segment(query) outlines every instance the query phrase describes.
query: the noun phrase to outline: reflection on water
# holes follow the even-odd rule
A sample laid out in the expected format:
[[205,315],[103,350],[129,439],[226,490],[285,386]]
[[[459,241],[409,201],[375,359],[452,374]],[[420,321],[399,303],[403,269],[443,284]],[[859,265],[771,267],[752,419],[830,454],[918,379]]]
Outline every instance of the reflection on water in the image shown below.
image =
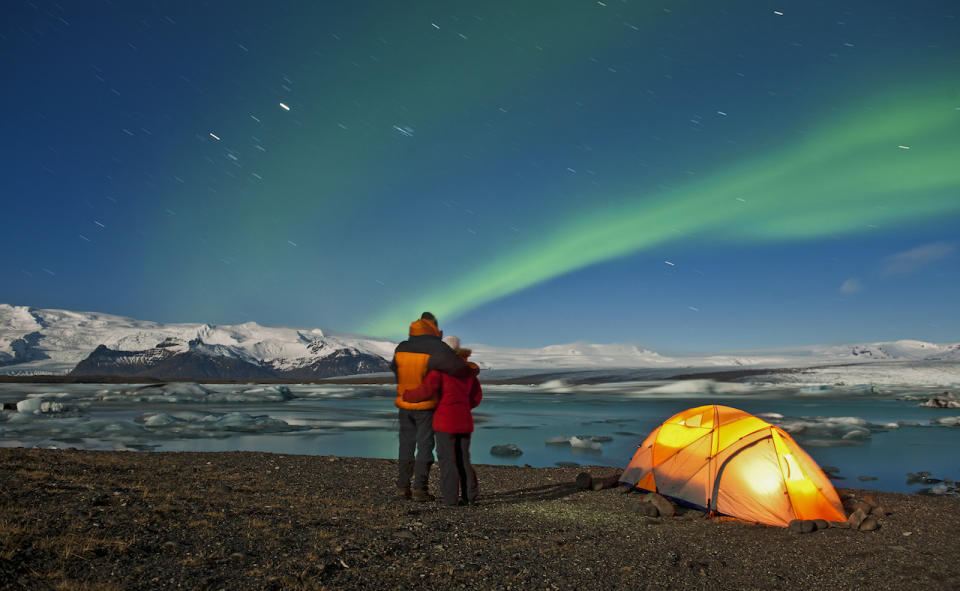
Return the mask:
[[[897,392],[877,393],[869,389],[803,391],[769,387],[729,389],[700,384],[701,393],[639,383],[577,385],[551,382],[542,386],[487,386],[482,405],[475,411],[476,429],[471,448],[474,463],[546,466],[573,462],[583,465],[625,466],[642,439],[665,419],[686,408],[702,404],[724,404],[756,414],[788,430],[821,465],[838,467],[838,485],[910,492],[919,490],[923,485],[907,483],[907,472],[929,471],[937,478],[960,478],[956,449],[960,449],[960,427],[931,426],[931,420],[960,414],[958,410],[922,408],[914,401],[897,400]],[[397,426],[392,386],[328,386],[290,385],[287,392],[255,386],[211,386],[140,390],[133,386],[2,384],[0,398],[8,406],[34,398],[62,402],[62,412],[22,412],[6,409],[0,417],[0,445],[191,451],[224,451],[247,450],[283,453],[393,458],[396,454]],[[490,455],[491,446],[515,443],[524,454],[507,458]],[[21,405],[26,411],[39,405],[33,403]]]

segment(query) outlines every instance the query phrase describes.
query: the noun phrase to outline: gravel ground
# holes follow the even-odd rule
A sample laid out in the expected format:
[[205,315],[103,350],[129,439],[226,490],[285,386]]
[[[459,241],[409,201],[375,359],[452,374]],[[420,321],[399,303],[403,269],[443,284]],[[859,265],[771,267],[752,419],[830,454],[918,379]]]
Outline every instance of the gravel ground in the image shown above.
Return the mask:
[[[676,517],[642,517],[634,509],[638,495],[619,488],[583,492],[574,485],[578,473],[587,470],[597,477],[615,473],[609,468],[545,468],[477,466],[482,498],[476,506],[452,508],[398,499],[394,494],[395,462],[387,460],[252,453],[149,453],[0,448],[0,589],[384,589],[609,589],[613,588],[670,589],[956,589],[960,588],[960,500],[870,491],[885,511],[879,530],[871,532],[832,528],[804,535],[729,519],[706,519],[700,511],[680,511]],[[863,497],[863,491],[840,491],[843,495]]]

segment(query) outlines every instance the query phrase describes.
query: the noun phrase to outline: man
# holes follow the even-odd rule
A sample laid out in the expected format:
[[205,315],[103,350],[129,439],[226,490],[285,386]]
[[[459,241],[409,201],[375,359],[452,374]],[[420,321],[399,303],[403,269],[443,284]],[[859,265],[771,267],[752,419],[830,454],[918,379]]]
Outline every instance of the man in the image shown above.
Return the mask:
[[[403,401],[404,392],[419,386],[428,372],[434,370],[457,376],[465,376],[473,374],[466,362],[441,340],[442,333],[439,329],[436,317],[429,312],[424,312],[419,319],[410,324],[409,338],[397,346],[391,365],[397,379],[397,393],[395,404],[398,408],[399,432],[399,469],[397,485],[399,495],[422,502],[433,500],[427,489],[430,468],[433,462],[434,437],[432,428],[433,412],[439,402],[437,398],[415,403]],[[413,490],[411,491],[411,475],[413,479]]]

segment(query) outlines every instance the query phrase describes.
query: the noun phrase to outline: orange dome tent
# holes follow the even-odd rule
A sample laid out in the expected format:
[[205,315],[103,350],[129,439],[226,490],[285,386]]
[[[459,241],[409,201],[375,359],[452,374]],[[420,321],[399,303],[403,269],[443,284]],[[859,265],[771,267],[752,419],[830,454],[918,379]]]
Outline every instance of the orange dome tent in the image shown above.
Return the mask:
[[787,526],[792,519],[845,520],[845,514],[837,493],[815,461],[783,430],[743,411],[721,405],[706,405],[682,411],[664,422],[644,440],[621,476],[621,482],[637,488],[655,492],[708,509],[713,512],[770,525]]

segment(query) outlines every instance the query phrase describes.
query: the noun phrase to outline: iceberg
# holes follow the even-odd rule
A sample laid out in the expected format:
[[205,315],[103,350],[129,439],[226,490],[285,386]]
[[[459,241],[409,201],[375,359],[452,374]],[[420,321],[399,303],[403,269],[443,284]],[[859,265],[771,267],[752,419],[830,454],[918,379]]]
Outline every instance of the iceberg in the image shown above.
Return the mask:
[[16,408],[18,413],[31,413],[35,414],[42,413],[59,413],[64,411],[65,407],[62,402],[45,400],[41,398],[28,398],[17,403]]
[[185,416],[176,416],[165,413],[145,413],[134,419],[150,431],[172,431],[181,437],[197,437],[216,436],[223,432],[275,432],[298,431],[310,428],[302,425],[290,425],[285,421],[265,415],[252,415],[235,411],[226,413],[192,414]]
[[227,390],[214,389],[195,383],[167,383],[163,384],[155,384],[128,389],[114,390],[101,390],[97,398],[102,401],[127,402],[150,402],[181,403],[190,402],[213,403],[281,402],[295,398],[289,387],[284,385],[272,386],[254,386],[240,387],[232,386]]

